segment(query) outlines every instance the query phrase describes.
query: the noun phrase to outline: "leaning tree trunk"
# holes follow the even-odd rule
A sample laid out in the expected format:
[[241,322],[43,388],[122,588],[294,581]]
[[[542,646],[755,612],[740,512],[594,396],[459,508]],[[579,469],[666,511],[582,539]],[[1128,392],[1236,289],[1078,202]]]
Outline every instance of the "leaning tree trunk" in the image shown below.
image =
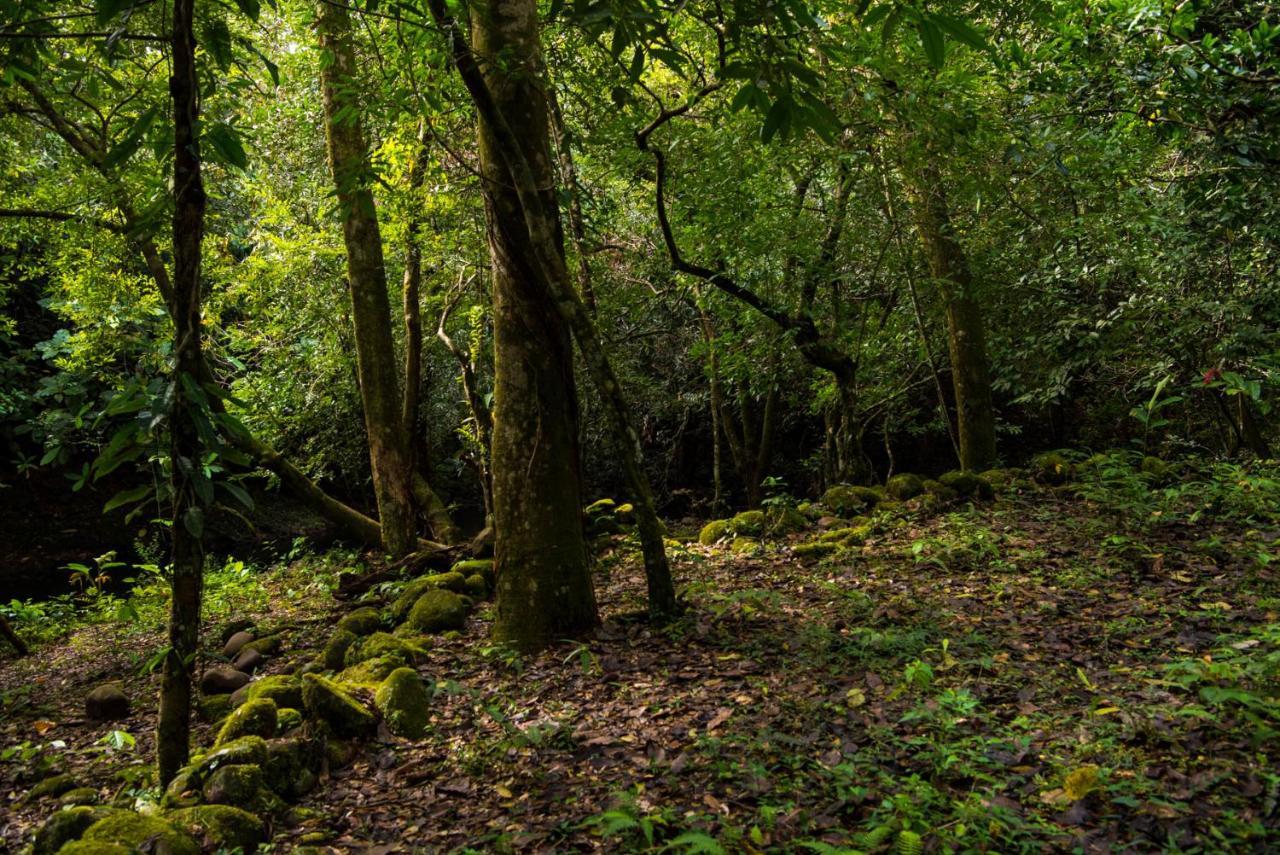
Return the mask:
[[317,28],[322,56],[321,71],[329,160],[341,211],[355,333],[357,367],[384,550],[397,558],[413,550],[416,540],[408,437],[401,428],[401,407],[381,236],[368,177],[371,170],[356,88],[356,63],[347,6],[322,0],[317,5]]
[[[582,526],[578,415],[569,330],[538,272],[518,193],[513,188],[495,127],[482,115],[479,123],[480,161],[485,180],[486,215],[493,270],[494,404],[491,461],[493,482],[497,600],[496,637],[530,651],[592,628],[598,620]],[[531,0],[494,0],[472,9],[473,42],[495,107],[519,136],[527,160],[540,174],[542,216],[555,216],[555,195],[547,142],[546,100],[542,92],[536,4]],[[559,261],[563,276],[563,253],[557,245],[549,253]]]
[[994,417],[983,316],[974,292],[972,274],[963,250],[956,238],[950,220],[945,191],[936,167],[928,166],[921,169],[914,190],[914,209],[918,232],[930,265],[932,275],[939,285],[946,308],[949,350],[956,407],[960,463],[964,470],[982,471],[996,464],[996,451]]
[[12,627],[4,616],[0,614],[0,636],[3,636],[13,647],[19,656],[25,656],[29,655],[30,651],[28,646]]
[[172,492],[172,525],[171,603],[168,630],[168,651],[164,659],[156,739],[158,774],[161,785],[167,785],[189,758],[192,674],[198,644],[202,589],[203,554],[202,543],[203,520],[194,480],[201,475],[201,444],[196,415],[203,404],[197,392],[202,365],[200,272],[205,203],[198,138],[199,101],[193,26],[194,0],[174,0],[172,22],[172,74],[170,82],[174,121],[173,307],[175,364],[173,405],[170,415],[170,480]]

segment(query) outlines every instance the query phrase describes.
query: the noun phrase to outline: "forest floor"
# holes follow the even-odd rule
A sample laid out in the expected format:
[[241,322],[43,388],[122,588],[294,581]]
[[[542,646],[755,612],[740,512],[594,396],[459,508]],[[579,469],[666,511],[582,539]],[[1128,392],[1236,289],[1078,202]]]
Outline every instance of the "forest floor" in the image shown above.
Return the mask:
[[[672,625],[657,630],[638,619],[644,589],[633,547],[619,536],[604,544],[596,577],[603,624],[593,638],[525,658],[487,641],[492,605],[480,608],[459,637],[439,640],[417,670],[436,684],[430,732],[418,742],[381,734],[273,825],[280,852],[306,836],[343,852],[530,851],[814,852],[889,851],[1274,851],[1280,844],[1280,705],[1280,599],[1277,530],[1268,521],[1176,516],[1130,497],[1081,498],[1072,488],[1026,487],[988,503],[879,517],[862,547],[819,560],[798,558],[790,548],[815,530],[773,544],[703,547],[696,540],[672,552],[689,610]],[[0,664],[0,801],[0,848],[18,848],[54,805],[22,801],[35,767],[52,762],[71,769],[107,798],[123,789],[145,797],[155,681],[142,667],[159,644],[160,609],[121,624],[106,621],[44,644],[31,659]],[[354,556],[334,552],[283,560],[269,572],[231,566],[211,581],[210,625],[244,614],[287,624],[297,657],[323,642],[339,608],[327,592]],[[83,693],[107,677],[126,679],[136,714],[115,726],[84,721]],[[269,670],[297,665],[286,653]]]

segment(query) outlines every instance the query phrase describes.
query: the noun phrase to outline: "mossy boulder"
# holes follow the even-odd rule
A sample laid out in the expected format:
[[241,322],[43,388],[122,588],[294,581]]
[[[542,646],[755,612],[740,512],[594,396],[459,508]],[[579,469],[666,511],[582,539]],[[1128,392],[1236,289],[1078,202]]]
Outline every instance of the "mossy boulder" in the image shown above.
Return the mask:
[[283,708],[277,710],[277,733],[286,733],[291,730],[300,726],[303,722],[304,718],[300,710],[293,708]]
[[451,572],[457,572],[465,578],[478,574],[483,576],[490,589],[492,589],[496,580],[494,568],[494,563],[492,559],[467,559],[455,563],[451,568]]
[[1035,481],[1050,485],[1061,485],[1067,483],[1072,477],[1074,473],[1071,463],[1061,451],[1051,451],[1035,455],[1030,462],[1031,475]]
[[260,792],[266,784],[262,769],[256,765],[237,765],[220,767],[211,773],[202,788],[204,798],[208,803],[226,805],[247,805],[256,803]]
[[403,667],[404,663],[398,658],[386,657],[366,660],[343,670],[337,676],[337,680],[342,684],[365,685],[376,685],[381,683],[390,673],[398,668]]
[[944,504],[954,501],[961,496],[956,490],[940,481],[931,479],[927,479],[923,481],[924,492],[923,496],[917,498],[926,498],[934,500],[937,503]]
[[988,500],[994,497],[994,490],[991,484],[979,475],[969,471],[952,470],[939,476],[938,481],[953,490],[961,497]]
[[397,623],[405,619],[422,596],[431,590],[443,588],[459,593],[466,591],[466,576],[456,568],[468,562],[459,562],[447,573],[432,574],[415,579],[408,583],[389,608],[390,615]]
[[255,815],[245,810],[229,805],[205,805],[171,811],[165,815],[165,819],[194,838],[207,851],[231,850],[238,849],[244,853],[253,853],[265,839],[265,824]]
[[214,744],[220,746],[242,737],[252,735],[267,738],[274,736],[278,727],[277,706],[270,698],[256,698],[246,702],[229,715],[220,729]]
[[224,694],[201,696],[196,704],[197,714],[201,720],[211,723],[217,723],[227,716],[233,709],[232,696]]
[[425,733],[431,697],[426,685],[417,672],[409,668],[398,668],[387,676],[377,691],[374,700],[392,734],[411,739],[418,739]]
[[742,555],[751,555],[756,553],[761,549],[761,544],[759,540],[755,538],[738,536],[734,538],[729,546],[730,551],[735,554]]
[[284,643],[284,637],[280,634],[272,634],[249,642],[241,648],[242,652],[250,650],[256,651],[264,657],[268,657],[276,655],[283,649]]
[[[169,855],[199,855],[199,846],[191,835],[162,818],[154,816],[145,816],[131,812],[124,811],[115,813],[96,822],[85,831],[81,843],[110,843],[119,844],[129,850],[142,850]],[[78,851],[91,851],[86,848]]]
[[913,498],[924,492],[923,480],[917,475],[909,473],[903,473],[892,477],[885,483],[885,492],[890,498],[900,501],[905,501]]
[[586,517],[594,517],[604,515],[612,515],[618,504],[612,498],[602,498],[584,507],[583,512]]
[[58,855],[136,855],[137,849],[122,844],[100,841],[75,840],[66,844],[58,850]]
[[485,599],[489,594],[489,585],[484,576],[477,573],[466,578],[466,593],[471,596],[477,599]]
[[729,522],[729,528],[736,536],[757,537],[764,533],[766,524],[765,513],[761,510],[748,510],[735,515]]
[[808,527],[809,521],[796,508],[789,506],[782,506],[769,509],[766,513],[766,533],[773,537],[779,537],[802,531]]
[[460,630],[464,627],[468,609],[463,599],[457,594],[451,591],[438,588],[424,592],[409,612],[407,623],[417,631],[427,633],[434,633],[450,630]]
[[26,801],[32,801],[42,798],[59,796],[80,786],[79,780],[71,774],[57,774],[45,778],[35,784],[27,794]]
[[865,486],[843,485],[836,485],[826,490],[821,499],[821,504],[837,515],[846,517],[861,514],[874,507],[881,501],[882,497],[880,493],[874,489]]
[[100,801],[100,795],[97,789],[90,787],[78,787],[62,794],[58,800],[62,806],[94,806]]
[[1154,456],[1144,456],[1140,464],[1140,471],[1149,476],[1156,482],[1160,482],[1167,478],[1170,471],[1170,466],[1166,461]]
[[401,665],[407,665],[421,658],[427,652],[425,647],[408,639],[384,632],[379,632],[360,640],[347,651],[345,662],[347,668],[371,659],[390,658],[399,661]]
[[792,547],[792,553],[799,558],[822,558],[833,554],[840,550],[840,544],[834,543],[817,541],[798,544]]
[[264,738],[254,735],[249,735],[221,745],[203,756],[193,765],[197,775],[204,776],[218,767],[237,765],[262,765],[267,759],[267,745]]
[[366,636],[378,631],[383,625],[381,615],[377,609],[371,606],[363,606],[348,613],[338,622],[337,629],[349,632],[356,636]]
[[819,536],[818,541],[824,543],[831,543],[847,548],[860,545],[875,532],[875,523],[865,518],[855,518],[852,525],[828,531]]
[[287,737],[268,741],[268,761],[262,768],[266,785],[274,792],[284,798],[297,798],[311,791],[316,785],[321,759],[324,754],[322,740]]
[[342,628],[336,630],[325,645],[320,656],[320,661],[326,670],[337,671],[344,667],[346,655],[351,647],[356,643],[358,636],[354,633]]
[[357,737],[366,735],[375,729],[377,721],[376,717],[335,682],[315,674],[308,674],[303,677],[303,697],[304,707],[310,716],[327,724],[334,733],[341,737]]
[[69,842],[80,839],[92,825],[114,812],[112,808],[82,806],[75,806],[56,811],[47,818],[35,835],[30,855],[53,855]]
[[286,707],[300,708],[302,704],[302,686],[300,678],[295,675],[281,674],[263,677],[249,684],[232,698],[234,704],[239,705],[253,700],[270,699],[276,704],[277,708]]
[[711,546],[718,542],[730,534],[730,522],[727,520],[714,520],[707,523],[700,531],[698,540],[701,545],[706,546]]

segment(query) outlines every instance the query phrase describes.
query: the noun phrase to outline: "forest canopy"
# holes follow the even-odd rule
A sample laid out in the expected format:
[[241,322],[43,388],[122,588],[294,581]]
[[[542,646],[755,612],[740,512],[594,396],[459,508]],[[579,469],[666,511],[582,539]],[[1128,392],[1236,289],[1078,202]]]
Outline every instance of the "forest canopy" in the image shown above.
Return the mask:
[[[0,0],[0,565],[0,627],[14,656],[0,671],[0,780],[20,809],[0,837],[38,852],[254,849],[261,843],[358,849],[396,839],[426,852],[628,848],[638,851],[1237,851],[1278,841],[1274,744],[1280,664],[1274,571],[1280,503],[1275,403],[1280,381],[1280,19],[1272,2],[951,2],[947,0]],[[333,824],[381,756],[403,785],[431,790],[366,823]],[[622,749],[640,739],[646,772],[620,772]],[[47,659],[67,663],[60,691],[34,677]],[[480,788],[490,803],[459,823],[457,801]],[[630,718],[613,692],[632,693],[646,712]],[[1216,752],[1208,784],[1188,758]]]

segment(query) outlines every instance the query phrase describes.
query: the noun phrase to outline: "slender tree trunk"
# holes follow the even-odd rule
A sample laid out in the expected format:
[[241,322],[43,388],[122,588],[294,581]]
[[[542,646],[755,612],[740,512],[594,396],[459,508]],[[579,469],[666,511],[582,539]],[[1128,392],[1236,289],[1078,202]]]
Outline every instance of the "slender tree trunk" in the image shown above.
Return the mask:
[[437,331],[437,337],[454,357],[458,364],[465,398],[475,426],[475,440],[480,450],[475,456],[474,464],[480,480],[485,511],[486,525],[493,525],[492,474],[490,464],[492,449],[493,421],[491,413],[480,391],[479,376],[475,356],[457,344],[447,332],[447,321],[456,304],[456,297],[446,307],[442,313]]
[[197,394],[203,361],[201,353],[201,290],[200,273],[205,204],[199,147],[199,100],[193,27],[194,0],[173,0],[172,71],[170,82],[174,122],[173,308],[175,361],[173,406],[170,415],[170,443],[172,506],[171,604],[168,631],[168,649],[163,666],[156,740],[158,775],[161,785],[167,785],[189,758],[192,675],[199,637],[203,563],[203,513],[194,487],[201,474],[201,442],[197,426],[197,410],[205,405]]
[[357,78],[348,7],[322,0],[317,5],[317,31],[322,52],[321,71],[329,160],[341,211],[356,342],[356,355],[374,485],[384,549],[396,558],[413,550],[416,541],[409,455],[409,436],[404,433],[382,244],[372,193],[368,186],[371,166],[355,86]]
[[30,654],[30,649],[20,636],[16,632],[3,615],[0,615],[0,636],[3,636],[13,647],[20,656],[26,656]]
[[945,303],[948,326],[948,340],[956,411],[961,468],[980,472],[996,464],[996,451],[994,418],[983,317],[973,289],[972,275],[964,252],[956,238],[950,220],[945,191],[937,168],[926,166],[920,170],[914,190],[914,209],[917,227],[934,278],[938,283]]
[[596,300],[590,266],[586,253],[585,238],[585,224],[581,207],[581,188],[563,115],[553,86],[547,86],[549,112],[561,174],[561,184],[568,194],[569,232],[577,262],[577,282],[579,293],[589,312],[594,316],[596,312]]
[[[495,401],[491,461],[493,479],[497,589],[496,637],[530,651],[592,628],[598,620],[582,527],[578,417],[570,333],[536,269],[532,242],[493,121],[482,113],[479,124],[480,162],[485,181],[485,202],[494,279]],[[555,217],[554,183],[547,138],[546,100],[542,91],[536,4],[531,0],[494,0],[472,9],[473,40],[495,108],[518,137],[541,190],[533,216]],[[564,276],[562,249],[543,247],[559,266],[550,275]]]

